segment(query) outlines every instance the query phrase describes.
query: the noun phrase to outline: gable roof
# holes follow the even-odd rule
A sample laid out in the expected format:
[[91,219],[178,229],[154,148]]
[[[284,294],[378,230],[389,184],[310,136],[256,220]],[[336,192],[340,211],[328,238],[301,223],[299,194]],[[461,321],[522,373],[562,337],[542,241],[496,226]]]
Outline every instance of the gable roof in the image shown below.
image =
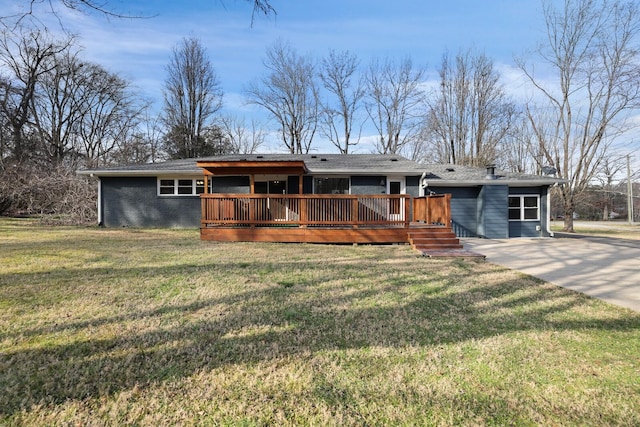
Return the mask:
[[315,175],[380,175],[423,176],[428,184],[434,186],[501,185],[507,184],[514,186],[551,185],[565,181],[554,177],[513,173],[502,171],[496,171],[495,176],[487,177],[487,169],[447,164],[423,164],[412,161],[399,155],[383,154],[305,154],[301,155],[291,154],[236,154],[192,159],[182,159],[156,163],[128,165],[98,169],[80,170],[78,174],[102,177],[129,177],[140,176],[203,175],[203,169],[197,166],[197,162],[208,163],[229,163],[233,162],[254,163],[265,162],[270,164],[297,162],[303,162],[308,174]]

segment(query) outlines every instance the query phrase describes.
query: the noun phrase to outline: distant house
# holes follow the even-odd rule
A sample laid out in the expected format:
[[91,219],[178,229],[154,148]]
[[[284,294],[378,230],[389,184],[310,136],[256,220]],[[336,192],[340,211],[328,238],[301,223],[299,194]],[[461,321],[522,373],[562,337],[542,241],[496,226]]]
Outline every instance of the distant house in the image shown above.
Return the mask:
[[550,235],[549,188],[559,181],[549,176],[526,175],[496,171],[492,168],[474,168],[455,165],[420,164],[397,155],[355,154],[349,155],[327,154],[292,155],[284,154],[231,155],[79,171],[99,179],[99,224],[106,227],[198,227],[204,238],[227,240],[271,240],[298,241],[296,236],[308,236],[299,241],[332,241],[332,233],[348,229],[352,236],[377,233],[381,243],[383,230],[396,230],[420,224],[450,227],[458,237],[506,238],[513,237],[542,237]]

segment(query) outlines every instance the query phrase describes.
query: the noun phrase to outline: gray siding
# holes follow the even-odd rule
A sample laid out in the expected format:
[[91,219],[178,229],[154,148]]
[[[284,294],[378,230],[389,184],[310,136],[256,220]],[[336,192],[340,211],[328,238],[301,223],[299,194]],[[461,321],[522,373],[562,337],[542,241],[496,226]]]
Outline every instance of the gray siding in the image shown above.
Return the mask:
[[412,196],[413,197],[417,197],[419,196],[420,188],[420,177],[418,176],[407,176],[406,179],[406,192],[407,194]]
[[542,230],[539,231],[535,229],[539,224],[539,222],[529,221],[524,222],[522,221],[509,221],[509,237],[538,237],[542,236]]
[[544,186],[545,187],[512,187],[508,190],[510,195],[540,195],[540,221],[509,221],[509,237],[549,237],[547,218],[548,213],[547,198],[548,187]]
[[485,185],[480,191],[478,202],[478,236],[491,239],[502,238],[509,238],[508,206],[508,194],[509,190],[506,185]]
[[438,194],[443,194],[448,193],[452,194],[451,201],[451,214],[453,230],[458,237],[478,237],[478,230],[477,213],[478,205],[478,198],[480,187],[429,187],[429,190],[433,191]]
[[[382,176],[351,176],[351,194],[386,194],[386,177]],[[384,184],[380,185],[382,181]]]
[[199,196],[157,196],[157,181],[156,177],[126,178],[102,177],[101,182],[102,224],[106,227],[144,227],[148,228],[161,227],[198,228],[200,224],[201,210]]

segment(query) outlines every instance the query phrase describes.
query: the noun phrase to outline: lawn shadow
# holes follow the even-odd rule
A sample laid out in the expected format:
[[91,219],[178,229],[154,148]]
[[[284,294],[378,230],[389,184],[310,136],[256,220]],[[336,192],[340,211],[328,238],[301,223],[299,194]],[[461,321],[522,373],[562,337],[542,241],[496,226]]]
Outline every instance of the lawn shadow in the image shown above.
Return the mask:
[[[344,285],[345,291],[318,291],[325,285],[341,279],[338,272],[334,273],[319,265],[313,280],[284,286],[275,281],[264,286],[213,299],[183,303],[167,304],[140,312],[101,317],[22,331],[23,336],[33,338],[68,331],[87,338],[63,344],[45,343],[37,348],[10,350],[0,354],[0,386],[4,391],[0,400],[0,414],[10,416],[33,405],[57,405],[69,400],[91,399],[189,376],[197,372],[234,364],[255,363],[330,350],[343,350],[373,347],[436,346],[522,331],[557,330],[637,330],[640,326],[640,318],[555,320],[556,315],[590,303],[590,298],[564,290],[535,279],[529,279],[525,287],[510,280],[461,288],[451,283],[420,283],[400,274],[380,287],[357,286],[359,282],[375,283],[380,270],[361,271],[351,284]],[[128,324],[140,319],[163,318],[169,315],[186,320],[181,324],[140,331],[129,329],[119,336],[92,338],[92,331],[106,325]],[[482,281],[482,273],[469,264],[460,269],[455,279]],[[188,274],[203,274],[203,265],[180,265],[172,268]],[[253,266],[245,261],[223,265],[225,269],[250,271]],[[286,271],[295,271],[297,261],[283,261],[276,266]],[[119,272],[134,277],[154,273],[148,269]],[[381,292],[394,304],[377,304]],[[406,267],[420,259],[409,258]],[[98,270],[86,272],[93,275],[102,273]]]

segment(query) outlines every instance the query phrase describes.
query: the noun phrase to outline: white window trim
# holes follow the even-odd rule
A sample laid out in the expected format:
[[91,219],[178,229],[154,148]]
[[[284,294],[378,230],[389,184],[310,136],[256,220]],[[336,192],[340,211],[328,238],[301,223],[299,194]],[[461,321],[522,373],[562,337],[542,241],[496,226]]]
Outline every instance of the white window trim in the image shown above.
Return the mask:
[[400,194],[406,194],[406,177],[402,176],[387,176],[386,179],[386,193],[390,195],[390,185],[391,181],[401,182],[400,183],[401,185]]
[[[196,192],[197,188],[196,182],[204,179],[204,177],[157,177],[157,196],[162,197],[197,197],[201,195]],[[187,194],[178,194],[178,182],[181,180],[191,180],[191,193]],[[173,193],[169,194],[161,194],[161,182],[166,180],[171,180],[174,182],[173,189]]]
[[[509,219],[510,222],[540,222],[540,213],[541,209],[540,202],[540,195],[534,194],[510,194],[508,198],[516,197],[520,198],[520,219]],[[524,204],[524,197],[535,197],[537,200],[536,215],[536,219],[525,219],[524,216],[525,209]],[[513,208],[508,207],[508,210],[513,210]]]

